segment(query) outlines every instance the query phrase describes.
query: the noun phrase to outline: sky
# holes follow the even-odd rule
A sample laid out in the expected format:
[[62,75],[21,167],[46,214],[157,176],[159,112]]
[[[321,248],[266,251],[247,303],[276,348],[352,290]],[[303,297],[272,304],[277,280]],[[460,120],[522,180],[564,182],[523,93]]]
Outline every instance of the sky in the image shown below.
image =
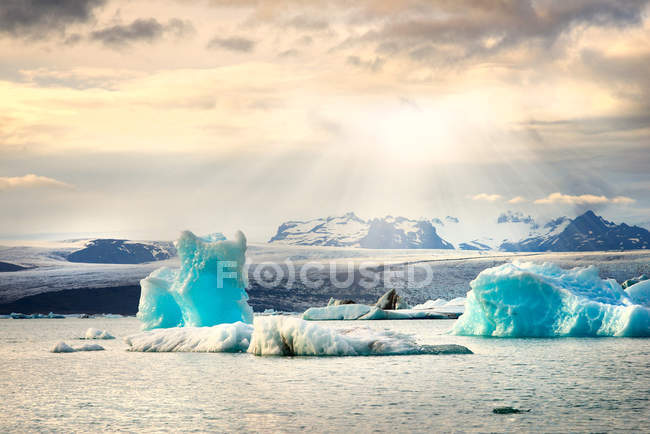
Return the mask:
[[650,225],[650,7],[647,1],[488,1],[480,0],[404,1],[382,0],[371,1],[137,0],[3,0],[0,9],[0,237],[27,237],[36,234],[94,234],[146,239],[170,239],[186,228],[199,233],[244,231],[252,241],[267,241],[281,222],[354,212],[365,219],[389,215],[432,218],[451,215],[476,226],[510,209],[543,219],[565,215],[572,217],[590,208],[612,221]]

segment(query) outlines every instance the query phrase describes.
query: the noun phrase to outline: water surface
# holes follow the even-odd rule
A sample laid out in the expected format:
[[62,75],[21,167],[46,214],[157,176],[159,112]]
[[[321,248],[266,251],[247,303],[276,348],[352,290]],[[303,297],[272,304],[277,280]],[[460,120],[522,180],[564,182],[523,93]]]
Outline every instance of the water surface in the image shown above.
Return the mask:
[[[323,324],[334,327],[379,327],[415,334],[421,344],[457,343],[469,347],[476,354],[326,358],[265,358],[242,354],[160,353],[129,353],[121,338],[140,329],[136,319],[97,319],[0,320],[0,430],[5,431],[274,431],[454,431],[647,431],[650,411],[650,339],[607,338],[499,339],[446,336],[454,321],[428,320],[410,321],[328,322]],[[118,339],[99,342],[107,351],[58,354],[47,352],[59,339],[77,347],[85,341],[75,341],[89,326],[107,330]],[[491,409],[502,406],[531,409],[528,414],[494,415]]]

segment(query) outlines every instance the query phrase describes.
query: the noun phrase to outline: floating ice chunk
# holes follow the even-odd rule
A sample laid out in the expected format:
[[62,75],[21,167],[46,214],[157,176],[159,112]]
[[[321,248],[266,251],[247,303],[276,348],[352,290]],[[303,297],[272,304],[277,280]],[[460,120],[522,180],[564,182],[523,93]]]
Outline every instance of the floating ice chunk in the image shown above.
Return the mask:
[[644,280],[629,286],[624,290],[628,296],[635,304],[639,304],[650,308],[650,280]]
[[75,352],[74,348],[73,348],[62,341],[61,341],[57,343],[51,348],[50,352],[55,353],[66,353]]
[[395,310],[385,310],[377,307],[360,304],[349,304],[347,305],[334,305],[323,307],[308,308],[302,315],[302,319],[307,320],[384,320],[411,319],[446,319],[455,318],[459,315],[453,313],[430,310],[403,309]]
[[358,328],[339,330],[325,327],[293,317],[256,317],[254,324],[254,329],[248,352],[259,356],[355,356],[388,355],[441,354],[471,354],[470,350],[465,347],[457,345],[443,345],[437,346],[419,345],[412,336],[386,330],[382,331],[365,328]]
[[439,306],[444,306],[447,302],[445,299],[439,298],[435,300],[427,300],[426,302],[413,306],[412,309],[416,310],[429,309],[433,309]]
[[409,305],[396,293],[395,289],[391,289],[381,296],[376,303],[375,307],[385,310],[409,309]]
[[144,329],[163,328],[182,326],[199,327],[238,322],[253,323],[253,309],[247,303],[248,297],[245,291],[246,279],[243,266],[245,261],[246,241],[244,234],[238,231],[233,241],[206,242],[188,231],[184,231],[176,243],[181,266],[178,270],[163,268],[157,270],[141,281],[142,290],[137,317],[142,321]]
[[640,298],[627,293],[612,279],[601,280],[594,266],[566,270],[552,264],[539,264],[515,262],[484,270],[470,284],[472,290],[468,293],[465,311],[454,326],[454,334],[512,337],[595,336],[650,336],[650,309],[637,304]]
[[394,355],[405,354],[467,354],[472,353],[467,348],[456,345],[442,345],[436,346],[418,345],[411,335],[361,328],[345,330],[335,330],[301,320],[295,317],[279,316],[256,317],[254,326],[240,322],[209,327],[182,327],[145,331],[125,338],[129,351],[154,352],[247,352],[258,355],[315,356]]
[[373,309],[377,309],[370,306],[361,304],[345,304],[341,305],[332,305],[325,307],[315,307],[307,309],[301,317],[306,320],[355,320],[370,312]]
[[99,345],[95,344],[87,344],[80,347],[72,347],[68,345],[64,342],[60,341],[51,348],[50,352],[55,353],[66,353],[88,351],[101,351],[105,349]]
[[151,352],[243,352],[247,350],[253,330],[253,326],[240,322],[230,324],[221,324],[210,327],[180,327],[147,331],[127,337],[125,341],[129,347],[128,351]]
[[416,305],[411,309],[418,310],[434,310],[438,312],[445,313],[451,313],[462,314],[464,310],[466,299],[465,297],[460,297],[447,301],[441,298],[434,300],[429,300],[421,304]]
[[114,339],[114,336],[113,336],[109,333],[107,331],[94,328],[88,328],[85,333],[84,338],[85,339]]
[[432,310],[417,310],[411,309],[389,310],[385,310],[377,308],[373,308],[370,312],[358,318],[358,320],[390,320],[413,319],[454,319],[458,317],[458,315]]
[[648,275],[643,274],[639,276],[634,278],[628,279],[621,284],[622,288],[625,289],[638,283],[649,279]]
[[83,351],[103,351],[104,349],[103,347],[97,344],[86,344],[79,347],[75,347],[74,350],[78,352]]

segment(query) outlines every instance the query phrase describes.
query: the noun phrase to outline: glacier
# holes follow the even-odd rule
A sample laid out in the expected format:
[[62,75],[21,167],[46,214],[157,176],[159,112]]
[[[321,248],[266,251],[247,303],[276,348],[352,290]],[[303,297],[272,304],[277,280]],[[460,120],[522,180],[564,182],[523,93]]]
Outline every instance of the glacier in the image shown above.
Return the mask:
[[246,239],[243,233],[238,230],[233,240],[205,241],[211,238],[200,238],[189,231],[184,231],[175,243],[181,265],[179,269],[163,267],[154,271],[147,277],[141,281],[141,294],[137,316],[142,323],[144,329],[167,328],[184,326],[201,327],[234,322],[253,323],[253,311],[247,302],[248,296],[245,290],[247,279],[244,268],[246,247]]
[[640,337],[650,337],[650,309],[647,303],[647,289],[641,287],[635,291],[632,285],[627,293],[614,279],[600,279],[596,266],[578,267],[567,270],[551,263],[538,264],[527,262],[513,262],[484,270],[470,284],[471,289],[468,293],[464,313],[453,327],[453,334],[504,337],[617,336]]
[[305,321],[295,317],[281,316],[255,317],[253,325],[243,323],[221,324],[210,327],[180,327],[145,331],[125,338],[129,351],[140,352],[246,352],[260,356],[355,356],[388,355],[445,354],[471,354],[470,350],[463,346],[451,344],[443,345],[419,345],[412,336],[386,330],[382,331],[364,328],[341,329],[337,330]]

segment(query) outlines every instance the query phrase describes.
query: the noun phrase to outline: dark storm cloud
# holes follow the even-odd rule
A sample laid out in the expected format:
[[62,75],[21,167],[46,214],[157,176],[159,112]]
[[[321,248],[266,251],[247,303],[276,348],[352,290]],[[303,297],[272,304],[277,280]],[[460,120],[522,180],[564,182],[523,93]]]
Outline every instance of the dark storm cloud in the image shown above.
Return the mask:
[[233,37],[223,38],[215,37],[207,43],[207,48],[212,49],[218,49],[220,48],[232,51],[245,52],[250,52],[254,49],[255,41],[242,37]]
[[377,41],[380,47],[389,46],[393,49],[408,53],[412,57],[424,60],[443,58],[450,60],[493,54],[503,49],[529,43],[537,44],[547,48],[553,45],[561,35],[578,26],[624,27],[638,25],[642,22],[643,12],[648,0],[634,0],[615,2],[600,0],[582,0],[566,2],[542,1],[538,2],[520,1],[487,2],[479,1],[466,1],[423,3],[396,11],[379,29],[368,32],[356,41],[361,42]]
[[0,3],[0,33],[8,34],[14,36],[42,37],[54,31],[63,31],[68,24],[88,22],[94,18],[94,9],[105,4],[106,0],[3,0]]
[[194,27],[189,21],[185,21],[175,18],[170,20],[165,24],[159,22],[153,17],[148,19],[137,19],[131,23],[125,25],[119,24],[99,30],[90,33],[90,39],[104,43],[106,45],[116,47],[127,45],[133,42],[152,42],[161,38],[164,34],[169,33],[176,37],[181,37],[194,32]]

